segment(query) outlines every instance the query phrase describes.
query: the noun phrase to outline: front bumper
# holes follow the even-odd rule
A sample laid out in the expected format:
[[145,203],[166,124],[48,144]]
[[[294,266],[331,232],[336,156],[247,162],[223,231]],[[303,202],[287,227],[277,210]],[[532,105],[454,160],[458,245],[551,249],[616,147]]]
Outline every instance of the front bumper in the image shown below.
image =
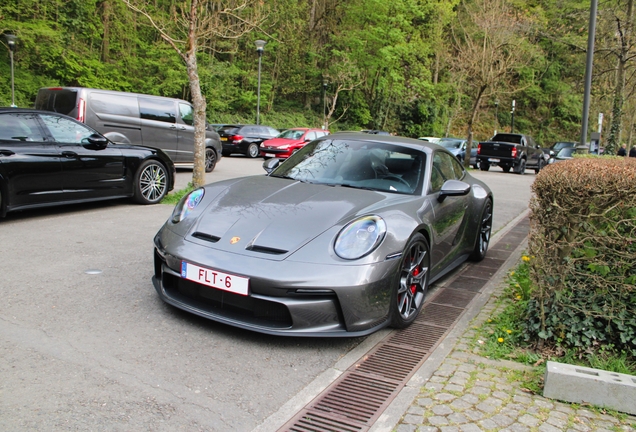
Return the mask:
[[[178,308],[215,321],[250,330],[273,335],[306,336],[355,337],[370,334],[388,325],[391,295],[391,289],[396,283],[399,258],[370,265],[325,265],[297,262],[288,260],[278,261],[223,252],[184,240],[164,227],[155,238],[155,267],[153,283],[162,300]],[[250,278],[248,295],[244,296],[198,284],[181,278],[180,271],[182,259],[200,266]]]

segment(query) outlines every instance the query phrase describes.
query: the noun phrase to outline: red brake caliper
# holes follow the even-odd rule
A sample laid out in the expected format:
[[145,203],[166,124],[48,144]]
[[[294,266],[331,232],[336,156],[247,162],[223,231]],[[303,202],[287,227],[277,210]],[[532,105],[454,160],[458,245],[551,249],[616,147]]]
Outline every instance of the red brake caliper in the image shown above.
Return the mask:
[[[413,295],[414,295],[416,291],[416,284],[411,284],[410,288],[412,296]],[[420,272],[420,270],[417,266],[413,271],[413,276],[417,276]]]

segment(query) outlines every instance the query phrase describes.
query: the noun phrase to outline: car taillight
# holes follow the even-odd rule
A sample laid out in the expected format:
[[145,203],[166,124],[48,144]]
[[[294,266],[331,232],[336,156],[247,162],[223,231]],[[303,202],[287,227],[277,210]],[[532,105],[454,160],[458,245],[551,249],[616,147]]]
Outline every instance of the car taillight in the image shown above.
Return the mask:
[[481,144],[478,144],[477,149],[477,154],[480,154],[481,150]]
[[510,155],[514,158],[516,158],[517,154],[517,148],[515,147],[513,147],[512,151],[512,155]]
[[78,107],[77,120],[83,123],[84,123],[85,117],[85,102],[81,97],[79,100]]
[[233,140],[231,141],[237,142],[242,141],[244,137],[240,135],[234,135],[231,139]]

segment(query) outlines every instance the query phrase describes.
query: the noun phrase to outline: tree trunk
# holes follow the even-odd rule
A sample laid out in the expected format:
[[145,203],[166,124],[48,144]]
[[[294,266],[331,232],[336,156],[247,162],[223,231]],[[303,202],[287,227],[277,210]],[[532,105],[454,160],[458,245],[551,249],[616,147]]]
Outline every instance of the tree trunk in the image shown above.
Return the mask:
[[481,98],[483,94],[487,87],[486,85],[482,85],[479,89],[475,102],[473,106],[471,117],[468,123],[467,132],[467,140],[466,151],[464,159],[464,167],[467,168],[470,166],[470,160],[472,148],[473,131],[473,127],[477,114]]
[[102,12],[103,34],[102,43],[101,58],[102,62],[109,62],[109,50],[110,28],[111,6],[110,0],[105,0],[102,4]]

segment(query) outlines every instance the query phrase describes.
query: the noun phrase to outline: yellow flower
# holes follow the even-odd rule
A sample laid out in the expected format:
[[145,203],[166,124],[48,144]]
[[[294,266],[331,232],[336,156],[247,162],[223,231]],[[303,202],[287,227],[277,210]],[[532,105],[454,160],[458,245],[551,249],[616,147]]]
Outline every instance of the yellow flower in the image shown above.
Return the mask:
[[514,276],[515,274],[515,273],[513,270],[510,274],[510,276]]
[[512,330],[509,329],[505,331],[508,333],[509,334],[513,333],[512,332]]
[[529,262],[530,261],[530,257],[528,256],[524,256],[526,255],[522,256],[522,260],[525,262]]
[[504,339],[500,337],[500,338],[497,339],[499,343],[503,343],[504,341]]
[[516,297],[519,301],[522,297],[521,295],[517,295]]
[[488,319],[487,322],[490,323],[492,322],[492,319]]

